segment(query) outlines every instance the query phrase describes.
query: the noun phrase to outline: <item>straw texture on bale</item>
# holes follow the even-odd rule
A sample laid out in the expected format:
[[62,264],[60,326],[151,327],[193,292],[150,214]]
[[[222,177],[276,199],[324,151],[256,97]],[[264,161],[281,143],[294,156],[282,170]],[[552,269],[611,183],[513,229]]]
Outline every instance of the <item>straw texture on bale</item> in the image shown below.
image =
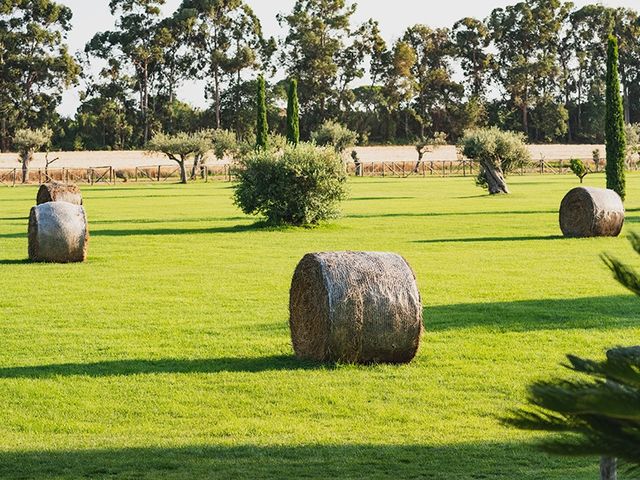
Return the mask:
[[28,250],[30,260],[38,262],[65,263],[80,262],[86,261],[89,236],[86,214],[83,207],[66,202],[50,202],[33,207],[30,212],[28,232],[28,239],[29,243]]
[[37,205],[43,204],[49,202],[53,202],[62,201],[77,205],[82,205],[83,201],[80,189],[77,185],[57,182],[51,182],[46,184],[41,185],[38,191],[36,201]]
[[619,195],[612,190],[588,187],[579,187],[570,191],[562,201],[560,209],[560,227],[565,237],[579,237],[618,236],[622,229],[625,217],[625,211],[623,203]]
[[403,257],[392,253],[366,252],[330,252],[307,254],[298,265],[293,277],[290,295],[290,327],[294,351],[299,358],[324,362],[341,362],[365,364],[376,363],[408,363],[414,358],[418,350],[423,327],[422,318],[422,305],[414,273]]

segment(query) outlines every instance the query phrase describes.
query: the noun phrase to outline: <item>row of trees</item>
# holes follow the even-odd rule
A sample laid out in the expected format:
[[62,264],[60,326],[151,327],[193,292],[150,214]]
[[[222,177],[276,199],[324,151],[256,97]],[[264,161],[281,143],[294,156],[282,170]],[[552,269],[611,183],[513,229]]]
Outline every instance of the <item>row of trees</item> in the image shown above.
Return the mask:
[[[520,131],[532,141],[604,142],[607,37],[612,31],[620,41],[620,74],[624,103],[624,118],[627,123],[640,121],[640,16],[634,10],[590,5],[578,9],[560,0],[526,0],[505,8],[494,9],[485,19],[463,18],[450,28],[433,29],[421,23],[410,27],[390,45],[382,36],[378,22],[372,19],[355,26],[352,20],[357,6],[345,0],[296,0],[292,11],[277,16],[287,35],[279,42],[264,35],[260,20],[243,0],[183,0],[176,11],[164,17],[161,10],[165,0],[110,0],[109,6],[116,21],[114,30],[97,33],[78,57],[70,56],[64,40],[70,28],[71,10],[51,0],[18,0],[0,3],[0,148],[9,149],[16,129],[49,126],[54,132],[54,148],[120,149],[144,146],[154,133],[194,132],[206,128],[230,129],[243,139],[253,134],[258,73],[266,78],[267,120],[273,131],[284,134],[287,128],[284,111],[289,81],[276,81],[280,72],[299,82],[300,135],[304,140],[326,120],[338,121],[358,133],[361,142],[408,142],[442,133],[455,142],[467,128],[489,126]],[[200,111],[178,99],[176,92],[184,82],[202,79],[210,108]],[[82,102],[74,118],[60,118],[56,111],[64,89],[82,81]]]

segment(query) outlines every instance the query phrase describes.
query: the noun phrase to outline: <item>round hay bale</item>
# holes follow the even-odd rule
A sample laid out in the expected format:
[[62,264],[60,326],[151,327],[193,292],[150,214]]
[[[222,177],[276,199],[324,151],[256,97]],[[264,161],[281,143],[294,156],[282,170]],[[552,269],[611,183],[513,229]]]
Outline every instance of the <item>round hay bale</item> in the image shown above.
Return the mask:
[[30,260],[38,262],[66,263],[77,262],[82,262],[86,260],[89,235],[86,213],[83,207],[66,202],[50,202],[33,207],[30,212],[28,232],[28,250]]
[[366,252],[331,252],[307,254],[298,265],[294,273],[290,294],[290,327],[294,351],[299,358],[325,362],[342,362],[363,364],[380,363],[408,363],[414,358],[418,350],[423,327],[423,313],[421,300],[414,273],[403,257],[392,253]]
[[623,203],[619,195],[612,190],[588,187],[579,187],[570,191],[564,198],[561,204],[559,217],[561,229],[565,237],[579,237],[618,236],[622,229],[625,217],[625,211]]
[[82,205],[83,201],[80,189],[77,185],[57,182],[51,182],[46,184],[41,185],[38,191],[36,202],[38,205],[50,202],[62,201],[77,205]]

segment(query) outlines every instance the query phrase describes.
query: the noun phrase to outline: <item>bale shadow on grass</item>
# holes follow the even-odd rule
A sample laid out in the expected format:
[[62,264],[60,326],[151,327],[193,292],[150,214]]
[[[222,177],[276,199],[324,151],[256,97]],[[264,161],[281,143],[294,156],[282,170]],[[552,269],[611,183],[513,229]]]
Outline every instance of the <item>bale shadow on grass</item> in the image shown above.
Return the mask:
[[270,446],[244,444],[235,446],[198,445],[170,448],[157,447],[84,450],[42,451],[0,451],[0,477],[6,480],[22,479],[41,480],[64,478],[69,479],[164,479],[281,479],[285,478],[382,479],[427,479],[436,480],[509,479],[530,480],[546,478],[567,478],[578,479],[595,478],[597,459],[569,459],[549,456],[536,451],[531,445],[510,443],[472,443],[466,444],[430,446],[426,445],[319,444]]
[[225,372],[248,373],[256,373],[274,371],[290,371],[334,368],[331,364],[322,364],[300,360],[293,356],[280,355],[275,356],[244,358],[237,357],[202,359],[162,359],[156,360],[136,359],[105,361],[90,363],[73,363],[32,366],[5,367],[0,369],[0,379],[17,379],[22,378],[39,379],[74,376],[95,377],[124,376],[160,374],[212,374]]
[[0,259],[0,265],[18,265],[33,264],[35,263],[28,259]]
[[473,303],[428,307],[424,308],[425,329],[429,332],[439,332],[470,328],[482,328],[491,331],[505,331],[522,332],[544,330],[593,329],[614,328],[640,328],[640,301],[635,295],[621,295],[619,296],[592,297],[573,299],[547,299],[496,303]]

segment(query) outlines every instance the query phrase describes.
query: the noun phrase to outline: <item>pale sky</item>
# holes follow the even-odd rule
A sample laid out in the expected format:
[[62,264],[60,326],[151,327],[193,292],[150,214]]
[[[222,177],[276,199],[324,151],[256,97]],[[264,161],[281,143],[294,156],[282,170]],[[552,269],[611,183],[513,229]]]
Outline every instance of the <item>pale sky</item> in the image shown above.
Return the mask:
[[[469,16],[483,19],[495,8],[517,3],[517,0],[360,0],[354,22],[358,24],[369,18],[379,20],[384,37],[390,42],[398,38],[408,26],[421,23],[434,27],[451,27],[457,20]],[[109,0],[57,0],[73,9],[73,29],[68,39],[72,51],[82,50],[87,41],[97,32],[107,30],[113,27],[114,21],[110,14],[108,7]],[[267,36],[283,37],[285,33],[279,26],[275,17],[279,12],[289,12],[296,0],[247,0],[261,20]],[[201,84],[191,83],[181,87],[180,98],[198,106],[205,107]],[[79,102],[77,89],[66,93],[60,111],[66,115],[73,115]],[[575,0],[577,6],[592,3],[601,3],[607,6],[638,8],[638,0],[605,0],[601,1]],[[174,12],[182,0],[167,0],[165,8],[167,13]]]

